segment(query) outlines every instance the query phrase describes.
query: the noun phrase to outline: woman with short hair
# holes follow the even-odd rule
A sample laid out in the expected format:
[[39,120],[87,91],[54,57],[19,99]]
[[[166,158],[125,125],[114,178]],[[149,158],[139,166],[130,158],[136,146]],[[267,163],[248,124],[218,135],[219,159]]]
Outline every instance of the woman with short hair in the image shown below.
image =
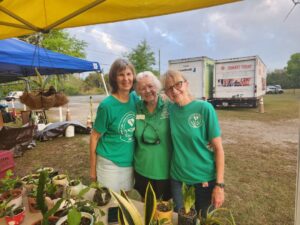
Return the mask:
[[142,100],[137,103],[136,130],[135,129],[136,147],[134,157],[135,181],[135,188],[143,197],[148,183],[150,181],[158,199],[169,200],[171,196],[169,178],[169,171],[171,148],[172,147],[170,134],[168,109],[168,101],[162,99],[158,94],[161,88],[160,82],[152,72],[146,71],[138,74],[136,78],[136,92],[140,95]]

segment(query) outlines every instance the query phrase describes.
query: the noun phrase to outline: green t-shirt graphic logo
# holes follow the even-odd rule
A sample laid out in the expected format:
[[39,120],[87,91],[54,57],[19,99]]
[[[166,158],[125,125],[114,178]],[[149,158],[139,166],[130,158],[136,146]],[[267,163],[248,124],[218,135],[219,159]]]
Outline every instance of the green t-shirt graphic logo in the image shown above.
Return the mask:
[[195,114],[191,114],[188,119],[188,124],[189,122],[190,127],[195,128],[199,128],[203,123],[202,117],[201,114],[197,113],[193,113]]
[[133,134],[135,130],[135,113],[131,112],[129,112],[125,114],[120,121],[119,126],[119,133],[121,134],[120,139],[123,141],[128,142],[132,142],[134,137]]

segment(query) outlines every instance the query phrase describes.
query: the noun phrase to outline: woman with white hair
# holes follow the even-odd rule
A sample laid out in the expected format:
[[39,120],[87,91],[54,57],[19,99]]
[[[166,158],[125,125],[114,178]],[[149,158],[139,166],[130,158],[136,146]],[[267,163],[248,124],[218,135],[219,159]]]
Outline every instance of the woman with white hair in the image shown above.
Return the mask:
[[151,71],[146,71],[138,74],[136,78],[136,92],[141,96],[142,100],[137,105],[136,128],[135,132],[136,142],[136,147],[134,157],[135,181],[135,187],[142,196],[144,196],[148,181],[152,185],[157,197],[165,200],[169,200],[171,196],[169,178],[169,170],[171,150],[172,146],[171,141],[169,124],[168,101],[162,99],[158,94],[161,87],[160,81],[157,78]]

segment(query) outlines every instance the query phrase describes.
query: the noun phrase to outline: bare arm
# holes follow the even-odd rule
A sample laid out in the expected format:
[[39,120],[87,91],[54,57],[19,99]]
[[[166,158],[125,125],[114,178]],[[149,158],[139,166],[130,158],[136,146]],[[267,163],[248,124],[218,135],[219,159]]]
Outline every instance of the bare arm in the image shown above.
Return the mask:
[[92,130],[90,137],[90,177],[92,181],[96,181],[97,180],[96,171],[96,149],[98,141],[101,136],[101,134],[94,130]]
[[[217,137],[217,138],[212,139],[212,143],[215,153],[216,173],[216,182],[219,183],[224,183],[224,171],[225,159],[224,152],[222,144],[222,139],[221,137]],[[212,198],[212,202],[216,208],[220,207],[223,204],[224,200],[224,189],[218,186],[216,186],[213,191]]]

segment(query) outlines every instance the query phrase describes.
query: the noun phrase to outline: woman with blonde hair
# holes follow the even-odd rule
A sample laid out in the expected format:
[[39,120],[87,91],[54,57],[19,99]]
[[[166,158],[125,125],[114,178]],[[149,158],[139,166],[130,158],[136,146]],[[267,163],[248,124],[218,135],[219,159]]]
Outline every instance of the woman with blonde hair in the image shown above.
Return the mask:
[[183,198],[181,188],[183,183],[195,187],[196,201],[196,209],[198,213],[201,209],[201,215],[205,216],[208,208],[211,204],[218,208],[223,204],[224,198],[224,153],[222,144],[221,133],[216,113],[211,104],[205,101],[195,100],[189,92],[188,88],[189,84],[181,72],[172,70],[168,70],[163,77],[163,85],[166,94],[174,104],[169,107],[171,132],[173,145],[173,148],[170,171],[172,194],[175,204],[175,210],[179,210],[183,205]]

